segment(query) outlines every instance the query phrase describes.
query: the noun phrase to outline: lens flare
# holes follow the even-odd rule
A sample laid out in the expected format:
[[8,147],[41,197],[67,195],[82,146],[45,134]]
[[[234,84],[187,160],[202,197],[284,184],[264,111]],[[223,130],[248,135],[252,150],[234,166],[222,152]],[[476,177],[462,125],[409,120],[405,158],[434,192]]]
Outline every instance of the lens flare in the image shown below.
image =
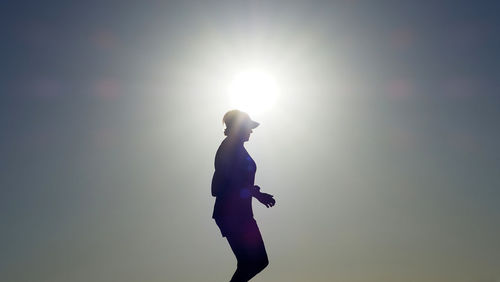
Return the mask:
[[230,100],[231,106],[249,113],[250,114],[258,114],[272,108],[276,102],[279,90],[277,83],[273,76],[263,71],[257,70],[249,70],[238,73],[234,76],[228,87],[228,93]]

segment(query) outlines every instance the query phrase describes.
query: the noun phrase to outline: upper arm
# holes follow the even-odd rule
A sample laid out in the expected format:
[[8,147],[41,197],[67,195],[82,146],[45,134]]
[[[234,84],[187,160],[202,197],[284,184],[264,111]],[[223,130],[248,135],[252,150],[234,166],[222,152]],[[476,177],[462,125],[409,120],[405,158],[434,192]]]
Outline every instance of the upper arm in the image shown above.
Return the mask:
[[225,182],[223,178],[220,173],[216,170],[213,175],[211,186],[211,193],[214,197],[219,195],[225,186],[224,183]]
[[225,190],[230,186],[232,174],[232,169],[231,160],[222,152],[218,151],[216,155],[215,162],[215,171],[212,179],[211,188],[212,196],[217,196],[227,191]]

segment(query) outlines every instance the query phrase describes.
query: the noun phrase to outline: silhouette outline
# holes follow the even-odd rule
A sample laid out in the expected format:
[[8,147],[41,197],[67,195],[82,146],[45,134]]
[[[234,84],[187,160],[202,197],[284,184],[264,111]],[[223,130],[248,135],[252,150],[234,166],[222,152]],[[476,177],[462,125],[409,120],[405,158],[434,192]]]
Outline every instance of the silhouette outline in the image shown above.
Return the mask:
[[264,243],[258,225],[253,217],[252,204],[252,198],[256,198],[260,202],[269,208],[275,205],[275,201],[272,195],[260,191],[260,187],[254,184],[256,169],[256,164],[244,147],[244,142],[248,142],[251,132],[260,124],[250,119],[247,113],[237,110],[231,110],[224,115],[223,122],[226,126],[224,133],[226,137],[220,145],[217,151],[214,164],[215,170],[212,180],[211,188],[212,196],[216,197],[212,217],[220,229],[222,236],[226,238],[237,260],[237,268],[229,282],[237,282],[248,281],[264,269],[269,263]]

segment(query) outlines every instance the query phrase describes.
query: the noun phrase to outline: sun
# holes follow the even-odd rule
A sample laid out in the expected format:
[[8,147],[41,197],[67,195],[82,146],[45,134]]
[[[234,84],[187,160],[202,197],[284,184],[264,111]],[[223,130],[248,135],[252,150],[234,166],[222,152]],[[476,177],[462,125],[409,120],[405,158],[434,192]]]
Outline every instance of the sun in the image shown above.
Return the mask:
[[249,70],[246,70],[235,74],[228,86],[228,91],[231,107],[244,111],[250,114],[258,114],[272,109],[276,102],[279,90],[278,85],[274,77],[270,73],[256,69]]

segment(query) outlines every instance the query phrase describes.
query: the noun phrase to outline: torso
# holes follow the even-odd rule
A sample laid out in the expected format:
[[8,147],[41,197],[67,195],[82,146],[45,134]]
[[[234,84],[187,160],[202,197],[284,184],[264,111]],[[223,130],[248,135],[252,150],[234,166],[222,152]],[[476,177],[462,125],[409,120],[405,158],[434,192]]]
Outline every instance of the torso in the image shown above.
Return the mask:
[[252,197],[249,191],[246,187],[253,186],[256,172],[256,164],[242,144],[231,144],[226,138],[221,144],[217,152],[215,160],[215,168],[214,177],[220,177],[227,180],[218,186],[217,190],[222,192],[217,195],[213,214],[213,218],[230,217],[249,218],[253,218],[252,204],[251,203]]

